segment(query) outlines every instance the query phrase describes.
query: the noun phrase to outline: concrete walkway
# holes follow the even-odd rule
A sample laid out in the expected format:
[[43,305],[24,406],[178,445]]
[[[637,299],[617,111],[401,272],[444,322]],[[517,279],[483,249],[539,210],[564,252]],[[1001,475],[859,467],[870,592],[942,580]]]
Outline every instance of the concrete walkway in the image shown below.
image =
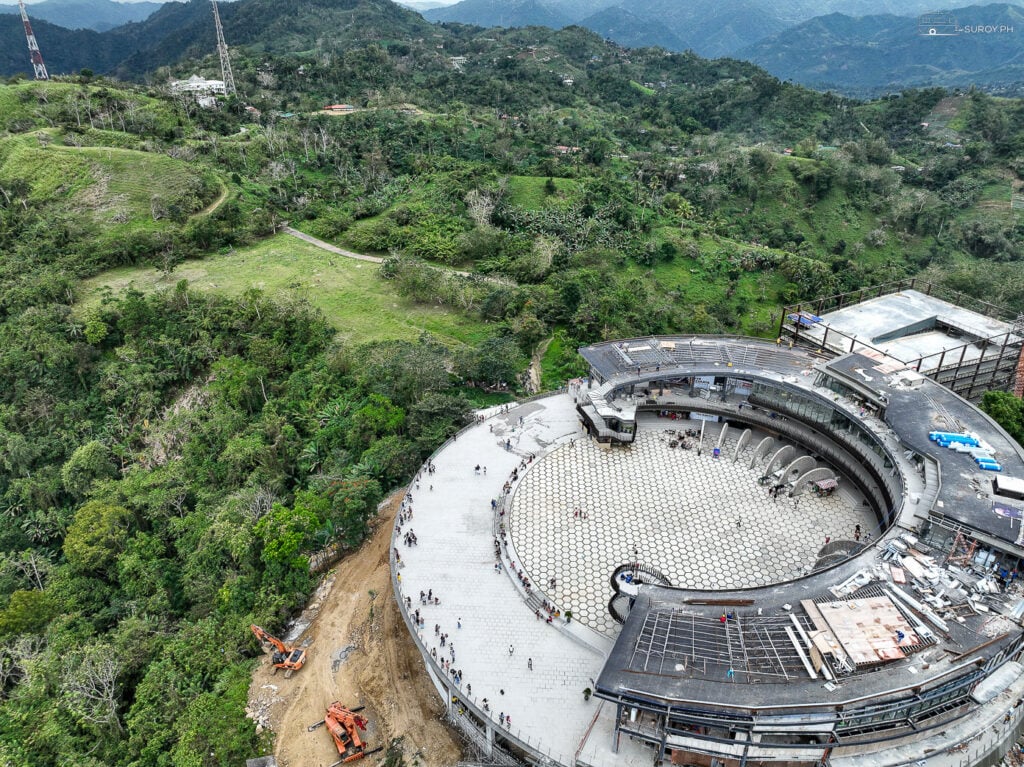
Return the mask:
[[[655,754],[650,747],[624,737],[616,754],[612,752],[615,706],[594,698],[584,701],[583,689],[592,687],[606,659],[611,639],[574,620],[570,623],[538,619],[518,579],[509,572],[512,563],[503,556],[501,571],[495,571],[495,517],[490,501],[499,499],[513,470],[535,453],[534,467],[550,453],[564,451],[570,439],[584,440],[571,395],[561,393],[513,407],[505,414],[500,406],[485,411],[485,419],[446,444],[434,457],[435,473],[424,471],[411,488],[412,517],[397,528],[393,544],[401,560],[398,570],[397,599],[423,622],[414,635],[433,675],[436,670],[450,693],[442,694],[455,716],[472,713],[488,720],[490,728],[520,747],[545,754],[554,764],[579,767],[649,767]],[[934,733],[914,734],[875,754],[833,760],[837,767],[891,767],[895,766],[962,767],[977,763],[1024,727],[1024,706],[1013,708],[1017,697],[1024,695],[1024,676],[987,705]],[[569,558],[593,555],[586,550],[560,551],[553,540],[548,555]],[[419,593],[428,591],[440,603],[425,605]],[[419,542],[411,547],[402,540],[411,531]],[[455,670],[462,672],[459,686],[451,677]],[[545,587],[534,580],[534,596]],[[511,724],[498,723],[504,716],[511,716]],[[435,665],[447,660],[449,671]],[[519,469],[520,481],[531,472]]]
[[[651,753],[637,744],[625,744],[619,754],[610,753],[611,730],[606,711],[593,725],[601,701],[584,701],[583,688],[592,688],[606,657],[593,647],[608,647],[608,640],[574,622],[567,627],[562,619],[547,625],[525,602],[518,580],[511,576],[507,558],[500,573],[495,571],[492,499],[497,499],[512,471],[530,454],[542,455],[552,446],[572,438],[582,438],[571,396],[560,395],[514,407],[507,413],[494,415],[461,435],[434,456],[435,474],[424,471],[412,491],[412,515],[393,542],[401,558],[400,602],[409,597],[413,614],[418,609],[424,624],[416,636],[423,649],[462,671],[462,696],[480,710],[486,697],[495,728],[501,714],[511,715],[511,726],[498,729],[564,765],[574,764],[576,751],[586,751],[594,767],[650,765]],[[433,592],[440,605],[421,605],[420,592]],[[407,547],[402,539],[412,530],[419,544]],[[444,647],[439,634],[447,634]]]

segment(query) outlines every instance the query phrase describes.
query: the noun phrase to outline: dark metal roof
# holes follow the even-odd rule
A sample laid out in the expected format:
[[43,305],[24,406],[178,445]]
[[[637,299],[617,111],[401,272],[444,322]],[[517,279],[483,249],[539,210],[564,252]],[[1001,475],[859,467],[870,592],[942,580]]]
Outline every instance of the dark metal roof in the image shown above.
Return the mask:
[[644,374],[659,368],[681,368],[723,369],[718,375],[727,375],[730,367],[752,370],[764,370],[785,374],[797,373],[827,358],[798,347],[793,348],[752,338],[719,336],[659,336],[600,343],[580,348],[579,353],[605,380],[618,376],[636,376],[638,366]]
[[945,387],[924,377],[913,387],[898,384],[892,374],[878,371],[885,364],[859,354],[850,354],[827,363],[824,369],[868,386],[887,401],[885,420],[903,444],[939,462],[941,486],[932,512],[1012,544],[1016,543],[1021,533],[1021,521],[996,514],[992,508],[994,499],[1009,506],[1023,507],[1022,502],[992,495],[991,480],[995,473],[981,470],[971,456],[942,447],[928,438],[930,431],[970,432],[993,447],[1002,471],[999,475],[1024,478],[1024,460],[1021,447],[983,412]]
[[[939,639],[940,648],[954,655],[979,647],[962,659],[946,660],[946,655],[932,651],[927,670],[921,657],[915,655],[840,677],[838,687],[829,691],[821,674],[811,679],[784,628],[794,626],[792,614],[806,631],[811,627],[799,600],[820,598],[835,599],[826,589],[857,564],[788,584],[716,595],[731,600],[751,600],[750,606],[735,607],[699,604],[714,599],[714,594],[643,585],[596,683],[596,693],[602,697],[659,706],[762,710],[828,708],[859,699],[887,695],[898,697],[909,694],[904,688],[928,686],[930,682],[968,672],[973,661],[989,658],[1018,637],[1019,629],[988,645],[990,637],[981,632],[984,617],[972,616],[966,624],[950,623],[948,639]],[[723,611],[734,616],[722,623]]]

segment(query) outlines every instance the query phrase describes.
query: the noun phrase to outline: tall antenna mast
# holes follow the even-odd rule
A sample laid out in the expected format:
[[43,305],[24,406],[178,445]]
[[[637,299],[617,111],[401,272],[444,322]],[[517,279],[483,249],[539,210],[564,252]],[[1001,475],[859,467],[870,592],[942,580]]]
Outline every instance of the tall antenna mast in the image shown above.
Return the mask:
[[224,37],[223,31],[216,0],[211,0],[215,22],[217,45],[222,71],[222,76],[227,94],[236,94],[236,90],[233,77],[228,50]]
[[25,7],[24,0],[18,0],[20,12],[24,27],[33,68],[34,74],[36,80],[48,80],[48,74],[40,51],[33,32],[31,26]]

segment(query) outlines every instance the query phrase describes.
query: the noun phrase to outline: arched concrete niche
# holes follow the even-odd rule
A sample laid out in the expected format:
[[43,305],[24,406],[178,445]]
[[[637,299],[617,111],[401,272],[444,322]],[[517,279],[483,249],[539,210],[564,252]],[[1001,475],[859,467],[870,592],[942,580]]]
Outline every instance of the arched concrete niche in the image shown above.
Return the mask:
[[828,479],[836,479],[835,473],[832,469],[825,467],[811,469],[796,479],[790,496],[797,496],[803,494],[812,483]]
[[744,430],[739,439],[735,448],[733,458],[733,464],[737,461],[740,453],[742,450],[750,440],[753,432],[749,428]]
[[749,468],[753,469],[758,461],[773,447],[775,440],[773,437],[764,437],[755,449],[750,463]]
[[720,448],[725,442],[726,436],[729,430],[729,426],[728,423],[724,423],[721,432],[720,432],[718,441],[716,446]]
[[764,472],[765,476],[771,475],[778,467],[780,467],[794,455],[796,451],[795,447],[791,445],[785,445],[776,452],[769,461]]
[[809,455],[803,455],[790,463],[785,470],[782,476],[781,482],[789,482],[804,473],[809,471],[817,466],[816,460]]

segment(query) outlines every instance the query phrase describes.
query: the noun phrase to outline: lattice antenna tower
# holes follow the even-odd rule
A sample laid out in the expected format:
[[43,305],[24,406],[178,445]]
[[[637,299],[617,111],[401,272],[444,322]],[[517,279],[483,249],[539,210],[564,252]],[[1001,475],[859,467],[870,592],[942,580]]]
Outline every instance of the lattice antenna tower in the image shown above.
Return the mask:
[[18,0],[20,12],[23,23],[35,77],[36,80],[48,80],[48,74],[40,51],[31,26],[23,0]]
[[225,40],[216,0],[211,0],[215,22],[217,45],[222,71],[222,76],[227,94],[236,94],[236,90],[234,82],[228,50]]

